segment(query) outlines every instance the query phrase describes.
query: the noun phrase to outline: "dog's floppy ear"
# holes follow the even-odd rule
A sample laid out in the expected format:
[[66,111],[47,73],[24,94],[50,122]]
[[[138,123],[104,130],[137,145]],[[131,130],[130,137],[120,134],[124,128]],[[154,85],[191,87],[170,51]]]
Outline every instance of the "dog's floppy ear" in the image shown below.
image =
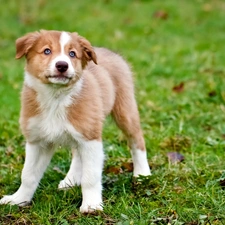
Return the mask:
[[89,41],[82,37],[80,35],[78,40],[80,45],[81,45],[82,51],[83,56],[86,61],[90,61],[92,60],[96,65],[97,63],[97,57],[92,46],[91,45]]
[[27,55],[28,52],[35,42],[40,36],[40,33],[38,32],[32,32],[34,33],[29,33],[24,36],[17,39],[16,42],[16,59],[19,59],[25,55]]

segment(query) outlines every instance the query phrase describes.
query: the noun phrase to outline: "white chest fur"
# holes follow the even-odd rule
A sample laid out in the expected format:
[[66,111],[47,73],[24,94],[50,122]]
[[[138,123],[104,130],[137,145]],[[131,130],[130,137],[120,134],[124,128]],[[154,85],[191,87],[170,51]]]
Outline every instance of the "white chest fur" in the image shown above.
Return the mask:
[[82,87],[82,80],[78,81],[73,88],[62,88],[47,86],[41,83],[35,78],[28,74],[26,74],[26,78],[25,80],[26,84],[34,89],[37,93],[37,100],[40,106],[41,113],[36,116],[29,119],[28,122],[29,137],[30,141],[42,141],[50,143],[54,142],[54,143],[62,145],[71,145],[74,139],[78,141],[82,138],[82,135],[78,132],[75,129],[69,122],[67,118],[67,108],[72,104],[76,97],[79,93]]
[[69,135],[68,128],[69,124],[66,117],[66,107],[63,105],[59,105],[53,104],[51,108],[47,108],[43,109],[42,113],[37,116],[30,118],[28,122],[28,129],[30,134],[29,136],[32,141],[43,140],[47,142],[59,142],[59,144],[63,144],[64,142],[68,142]]

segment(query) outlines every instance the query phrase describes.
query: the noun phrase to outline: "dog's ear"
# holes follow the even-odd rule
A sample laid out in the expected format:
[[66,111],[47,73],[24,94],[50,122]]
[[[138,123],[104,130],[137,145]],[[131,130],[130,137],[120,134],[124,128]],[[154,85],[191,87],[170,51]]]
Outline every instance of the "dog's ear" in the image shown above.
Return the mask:
[[78,38],[79,43],[81,46],[82,50],[82,54],[85,60],[87,61],[91,61],[92,60],[96,65],[97,63],[97,57],[92,46],[91,45],[89,41],[84,38],[80,36],[79,35],[79,40]]
[[34,44],[36,40],[40,37],[40,33],[38,32],[32,32],[34,33],[29,33],[24,36],[17,39],[16,42],[16,59],[19,59],[25,55],[27,55],[28,52]]

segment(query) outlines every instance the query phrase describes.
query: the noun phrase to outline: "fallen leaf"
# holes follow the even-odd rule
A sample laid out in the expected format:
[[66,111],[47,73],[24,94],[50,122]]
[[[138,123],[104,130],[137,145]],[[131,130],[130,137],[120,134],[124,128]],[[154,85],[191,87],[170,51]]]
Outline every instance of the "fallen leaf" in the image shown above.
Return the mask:
[[183,92],[184,90],[184,82],[181,82],[181,83],[175,86],[174,86],[172,90],[177,93]]
[[153,15],[154,19],[155,18],[166,20],[168,17],[168,13],[167,12],[163,10],[158,10],[160,11],[156,11]]
[[208,94],[209,97],[213,97],[217,95],[216,91],[210,91]]
[[225,178],[223,177],[219,179],[220,187],[221,185],[222,189],[225,189]]
[[107,173],[119,174],[123,172],[122,168],[119,166],[110,166],[106,168],[105,171]]
[[121,166],[123,170],[129,172],[133,172],[133,163],[131,162],[123,162]]
[[184,161],[184,156],[181,154],[177,152],[170,152],[168,153],[167,154],[167,155],[169,162],[173,163],[177,163],[183,161]]
[[106,172],[104,173],[120,174],[126,172],[133,172],[133,162],[131,160],[127,160],[127,158],[117,158],[119,159],[115,159],[113,164],[109,165],[106,166],[104,170]]

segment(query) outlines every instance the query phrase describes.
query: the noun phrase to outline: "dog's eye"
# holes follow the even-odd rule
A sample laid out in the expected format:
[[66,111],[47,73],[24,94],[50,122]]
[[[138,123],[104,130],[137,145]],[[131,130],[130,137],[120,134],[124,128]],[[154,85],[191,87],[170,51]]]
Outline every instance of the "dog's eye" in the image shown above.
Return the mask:
[[47,47],[44,51],[44,54],[47,55],[51,54],[51,50],[48,48]]
[[73,51],[70,51],[69,54],[70,57],[74,58],[76,55],[77,54]]

